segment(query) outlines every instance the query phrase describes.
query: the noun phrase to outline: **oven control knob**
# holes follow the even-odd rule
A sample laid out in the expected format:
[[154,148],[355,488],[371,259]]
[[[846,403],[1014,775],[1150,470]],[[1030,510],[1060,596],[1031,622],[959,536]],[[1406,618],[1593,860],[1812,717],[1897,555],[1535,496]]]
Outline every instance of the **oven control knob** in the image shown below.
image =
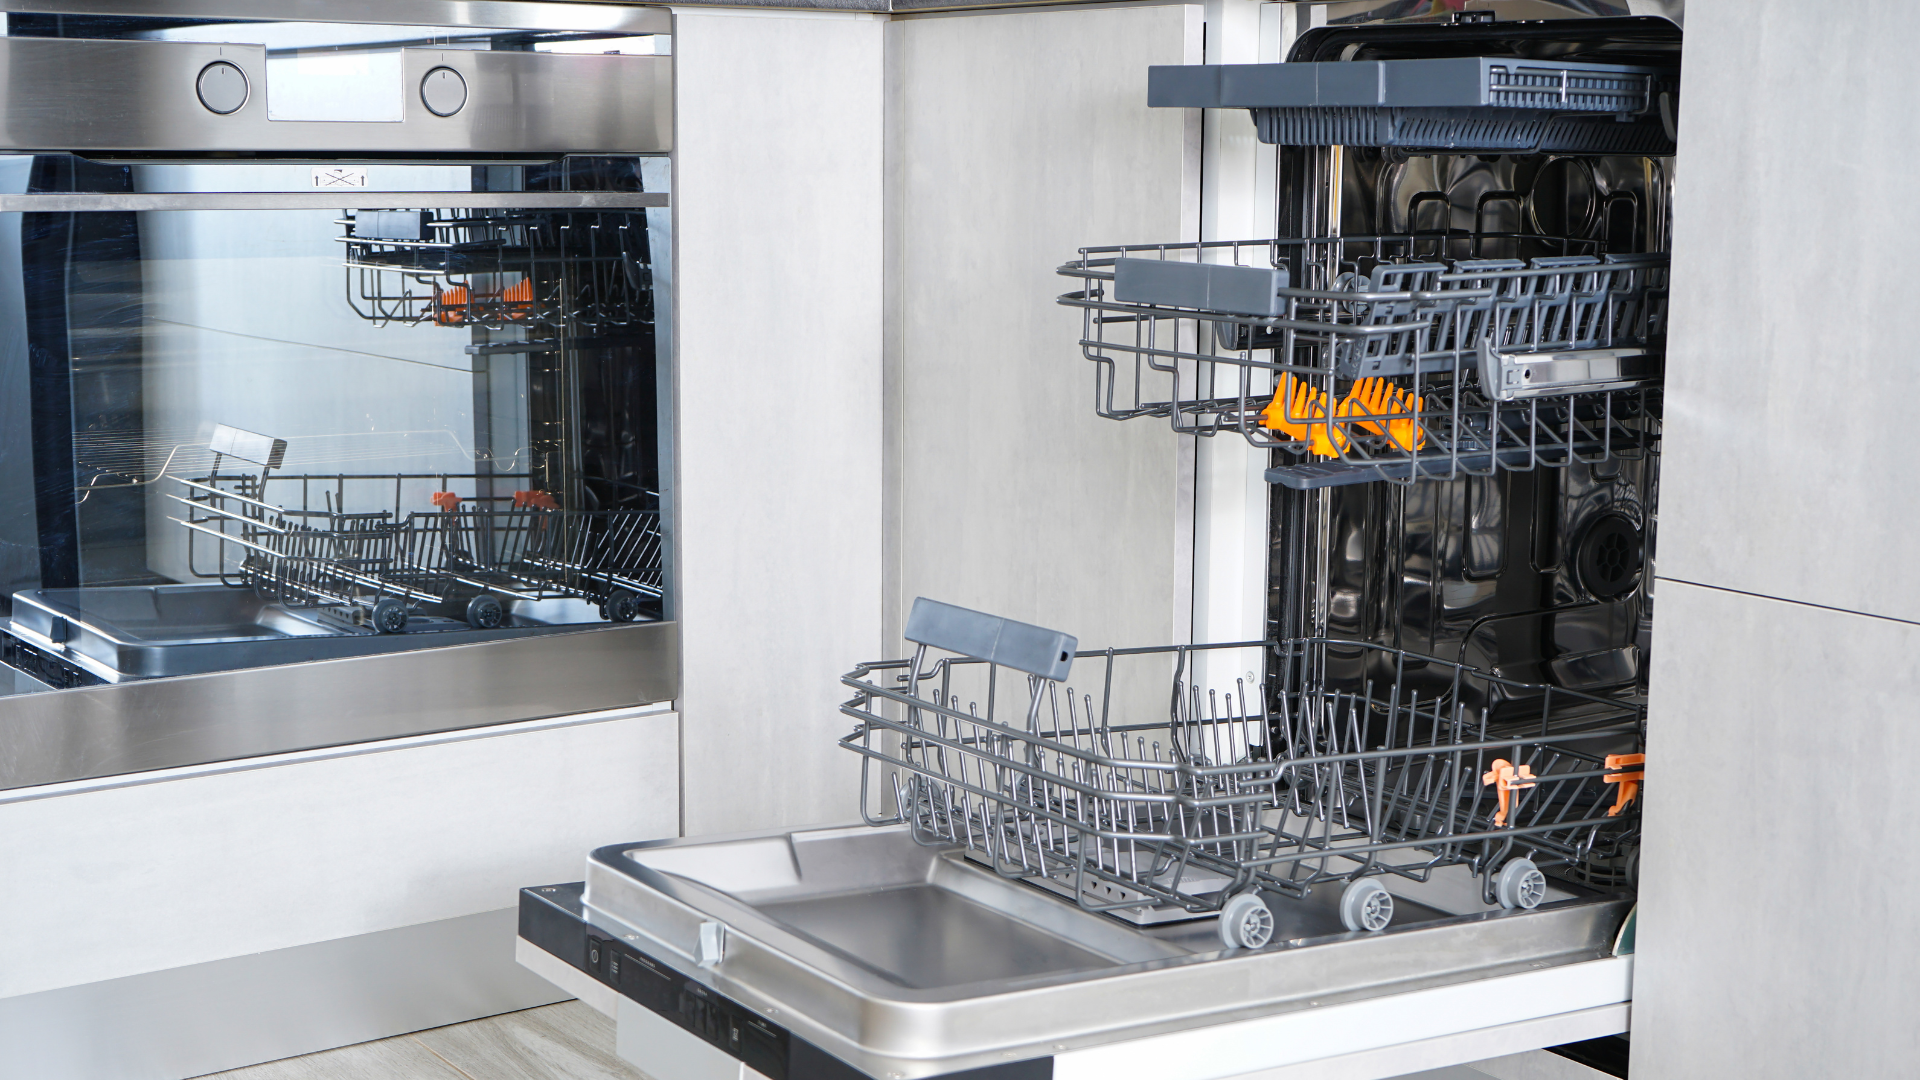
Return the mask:
[[199,99],[205,108],[216,114],[225,115],[238,111],[247,101],[249,94],[249,83],[243,71],[237,65],[224,61],[215,61],[205,66],[198,75],[196,86]]
[[442,66],[431,69],[423,79],[420,90],[421,99],[426,108],[435,115],[443,117],[452,116],[463,108],[467,100],[467,88],[463,77],[452,68]]

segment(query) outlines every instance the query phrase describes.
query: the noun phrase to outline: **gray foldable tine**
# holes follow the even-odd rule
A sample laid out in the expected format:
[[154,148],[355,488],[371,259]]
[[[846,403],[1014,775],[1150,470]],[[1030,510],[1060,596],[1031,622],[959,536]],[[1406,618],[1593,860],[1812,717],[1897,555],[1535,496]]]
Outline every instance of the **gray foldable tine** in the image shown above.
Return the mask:
[[1057,681],[1067,678],[1078,642],[1074,636],[920,597],[914,602],[904,635],[909,641],[982,660]]

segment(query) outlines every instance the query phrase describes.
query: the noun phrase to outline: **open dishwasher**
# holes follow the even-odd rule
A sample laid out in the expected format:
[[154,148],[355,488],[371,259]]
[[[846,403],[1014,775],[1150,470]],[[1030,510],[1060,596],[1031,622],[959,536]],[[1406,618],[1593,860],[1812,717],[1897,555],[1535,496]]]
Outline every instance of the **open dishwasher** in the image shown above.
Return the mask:
[[1660,18],[1326,26],[1301,36],[1287,64],[1154,68],[1152,106],[1251,109],[1262,141],[1277,145],[1280,227],[1275,238],[1085,248],[1063,267],[1104,417],[1166,420],[1178,435],[1240,437],[1269,456],[1271,566],[1266,640],[1080,651],[1070,635],[920,599],[907,626],[916,653],[847,674],[848,749],[863,757],[862,826],[619,845],[592,854],[585,882],[523,892],[521,961],[619,1016],[622,1052],[663,1080],[723,1075],[924,1077],[951,1073],[1220,1078],[1341,1059],[1347,1075],[1395,1075],[1424,1060],[1389,1051],[1504,1032],[1434,1065],[1622,1032],[1630,986],[1658,462],[1678,28]]

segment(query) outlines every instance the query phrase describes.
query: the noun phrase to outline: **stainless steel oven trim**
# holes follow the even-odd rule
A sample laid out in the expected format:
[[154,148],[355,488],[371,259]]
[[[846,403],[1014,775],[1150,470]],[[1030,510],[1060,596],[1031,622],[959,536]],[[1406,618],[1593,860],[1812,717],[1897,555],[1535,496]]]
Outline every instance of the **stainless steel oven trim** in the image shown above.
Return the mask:
[[0,806],[46,799],[299,764],[500,737],[672,714],[673,701],[647,705],[561,716],[353,744],[86,779],[0,790]]
[[645,705],[676,699],[679,687],[678,627],[672,622],[617,625],[523,639],[0,697],[0,790],[118,775]]
[[[640,35],[671,33],[671,15],[668,9],[579,3],[516,2],[509,0],[250,0],[195,0],[191,9],[193,17],[251,22],[278,21],[462,27]],[[182,14],[180,0],[0,0],[0,11],[57,14],[178,17]]]
[[[111,39],[0,37],[0,84],[4,84],[5,121],[0,124],[0,148],[48,152],[235,152],[329,156],[371,153],[429,156],[436,154],[659,153],[673,148],[673,59],[669,56],[618,56],[440,48],[401,48],[398,120],[271,120],[269,54],[263,45]],[[218,114],[196,97],[197,80],[216,63],[242,71],[250,91],[233,111]],[[442,67],[458,73],[466,88],[465,102],[449,115],[437,115],[422,100],[424,81]]]
[[316,192],[160,193],[48,193],[0,195],[0,212],[99,212],[328,209],[391,209],[397,207],[598,210],[660,208],[672,205],[668,192],[550,192],[494,193],[330,189]]

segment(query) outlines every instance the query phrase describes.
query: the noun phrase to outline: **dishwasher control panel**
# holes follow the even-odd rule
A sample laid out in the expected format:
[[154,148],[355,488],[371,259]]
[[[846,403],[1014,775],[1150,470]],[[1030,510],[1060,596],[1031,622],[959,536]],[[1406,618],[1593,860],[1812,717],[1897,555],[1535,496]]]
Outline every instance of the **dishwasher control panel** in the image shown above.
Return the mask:
[[582,947],[585,970],[625,996],[741,1061],[771,1080],[789,1080],[790,1033],[750,1010],[681,975],[638,950],[622,942],[587,931]]

